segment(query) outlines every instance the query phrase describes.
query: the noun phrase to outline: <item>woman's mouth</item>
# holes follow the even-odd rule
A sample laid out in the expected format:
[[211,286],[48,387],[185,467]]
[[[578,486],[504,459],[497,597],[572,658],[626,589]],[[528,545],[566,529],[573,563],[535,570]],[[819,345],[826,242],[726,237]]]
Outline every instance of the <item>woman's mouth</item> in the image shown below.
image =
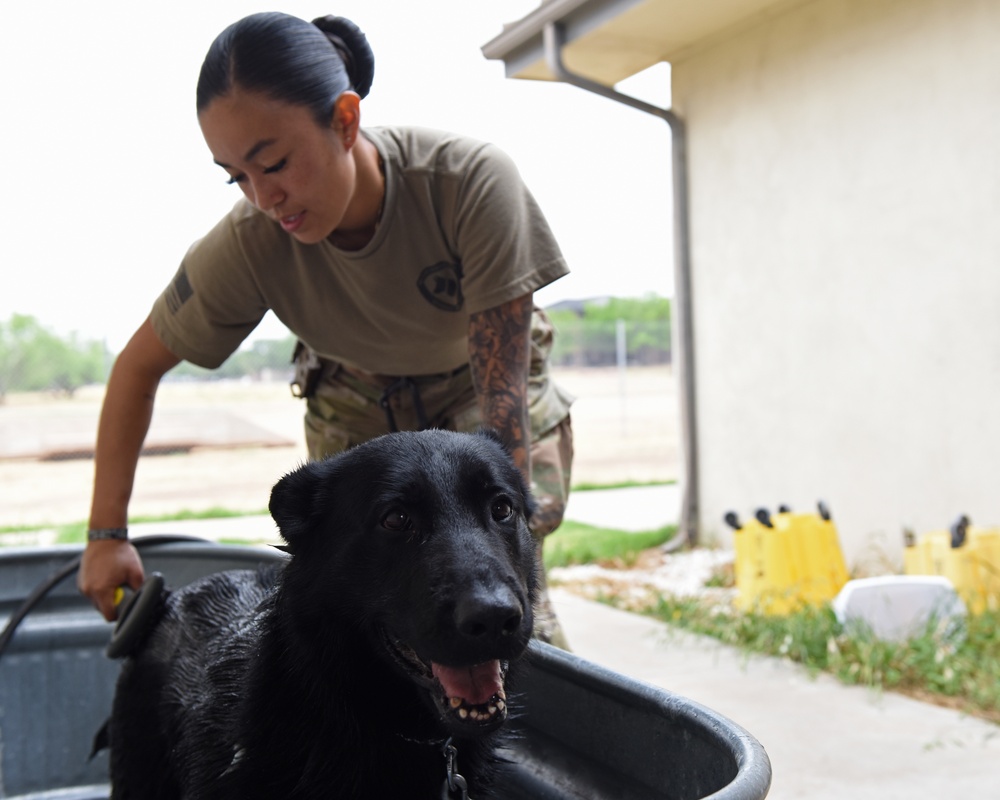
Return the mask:
[[303,223],[306,211],[295,214],[281,217],[277,220],[285,232],[289,233],[293,233],[299,229]]

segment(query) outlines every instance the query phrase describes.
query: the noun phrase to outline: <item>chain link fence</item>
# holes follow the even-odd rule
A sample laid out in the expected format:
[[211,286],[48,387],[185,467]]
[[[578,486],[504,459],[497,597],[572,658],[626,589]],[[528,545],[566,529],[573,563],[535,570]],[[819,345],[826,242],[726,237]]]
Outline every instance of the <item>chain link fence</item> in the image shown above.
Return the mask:
[[622,320],[595,323],[579,318],[559,320],[552,356],[552,365],[567,367],[645,366],[671,363],[671,336],[669,320],[645,321],[638,322]]

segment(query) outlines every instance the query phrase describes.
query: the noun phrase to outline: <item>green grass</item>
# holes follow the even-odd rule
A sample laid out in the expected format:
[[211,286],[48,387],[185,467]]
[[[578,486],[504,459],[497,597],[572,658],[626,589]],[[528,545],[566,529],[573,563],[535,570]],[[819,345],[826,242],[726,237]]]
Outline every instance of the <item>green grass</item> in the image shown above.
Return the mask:
[[[200,511],[184,510],[170,514],[133,517],[129,524],[152,522],[166,522],[192,520],[217,519],[261,515],[265,515],[269,512],[265,509],[257,511],[239,511],[218,507],[215,507]],[[83,543],[86,539],[87,523],[82,521],[62,525],[0,526],[0,533],[29,532],[56,529],[56,544],[70,544]]]
[[71,544],[86,542],[87,523],[83,522],[79,522],[56,527],[57,533],[56,544]]
[[631,565],[642,551],[666,543],[676,532],[676,526],[669,525],[655,530],[635,533],[603,528],[567,520],[553,533],[546,537],[543,550],[543,561],[546,569],[577,564],[613,562],[625,566]]
[[220,507],[214,507],[201,511],[184,510],[168,515],[137,517],[131,519],[131,523],[216,519],[268,515],[269,513],[267,509],[237,511]]
[[597,491],[607,489],[634,488],[639,487],[676,485],[677,480],[669,480],[667,481],[626,481],[610,483],[583,483],[573,484],[571,492],[592,491]]
[[904,693],[923,700],[958,709],[1000,724],[1000,612],[987,612],[966,618],[964,641],[946,640],[929,625],[927,632],[905,643],[890,643],[862,633],[844,631],[829,605],[803,608],[786,616],[771,616],[755,613],[740,613],[696,600],[664,597],[645,612],[680,628],[707,635],[747,651],[788,658],[803,665],[813,673],[828,672],[845,683]]

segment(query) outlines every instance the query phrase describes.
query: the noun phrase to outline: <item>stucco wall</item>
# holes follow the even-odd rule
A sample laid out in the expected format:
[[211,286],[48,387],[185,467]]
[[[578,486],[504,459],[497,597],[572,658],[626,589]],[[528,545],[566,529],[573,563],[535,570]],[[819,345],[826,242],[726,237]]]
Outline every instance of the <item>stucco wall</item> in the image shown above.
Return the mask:
[[977,523],[1000,526],[1000,4],[993,0],[813,0],[673,64],[673,105],[688,122],[703,536],[726,537],[722,514],[730,508],[747,517],[755,507],[785,502],[804,510],[823,497],[833,510],[850,561],[877,547],[898,559],[903,525],[921,531],[945,527],[961,512]]

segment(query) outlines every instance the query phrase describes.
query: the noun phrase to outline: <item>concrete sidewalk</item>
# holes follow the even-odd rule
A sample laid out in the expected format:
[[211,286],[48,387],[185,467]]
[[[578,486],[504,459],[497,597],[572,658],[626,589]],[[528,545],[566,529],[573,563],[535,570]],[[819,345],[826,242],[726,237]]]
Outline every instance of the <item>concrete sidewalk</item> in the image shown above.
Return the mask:
[[680,517],[681,495],[679,484],[669,484],[626,488],[571,492],[565,515],[566,519],[612,529],[635,531],[655,530],[668,524],[675,524]]

